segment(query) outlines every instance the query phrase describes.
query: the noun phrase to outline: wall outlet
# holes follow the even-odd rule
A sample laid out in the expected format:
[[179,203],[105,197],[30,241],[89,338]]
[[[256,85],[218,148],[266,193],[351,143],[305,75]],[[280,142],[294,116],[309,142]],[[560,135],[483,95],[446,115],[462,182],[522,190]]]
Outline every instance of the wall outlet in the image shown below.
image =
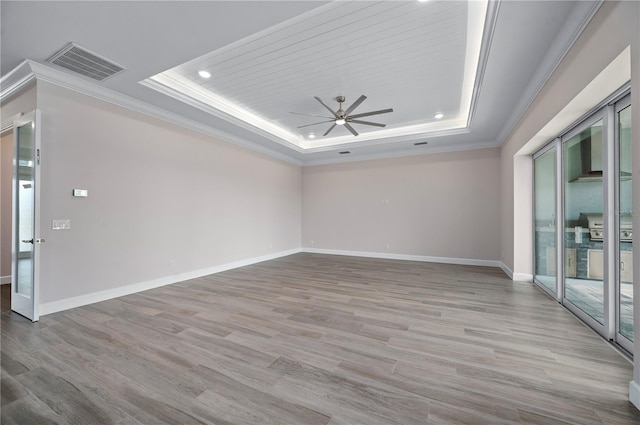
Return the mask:
[[174,269],[175,267],[175,260],[170,260],[169,263],[171,269]]
[[390,248],[390,244],[388,243],[386,243],[386,249],[389,249]]
[[52,221],[52,230],[70,230],[71,228],[71,221],[68,219],[55,219],[53,220]]
[[313,244],[315,243],[313,239],[311,239],[310,242],[311,245],[315,245]]

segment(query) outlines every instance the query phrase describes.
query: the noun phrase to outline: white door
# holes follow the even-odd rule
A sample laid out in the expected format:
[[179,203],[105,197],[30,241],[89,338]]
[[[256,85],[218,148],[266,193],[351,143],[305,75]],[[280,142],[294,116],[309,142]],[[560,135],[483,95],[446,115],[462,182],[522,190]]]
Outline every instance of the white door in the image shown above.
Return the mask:
[[34,111],[20,117],[14,121],[14,150],[13,201],[12,261],[11,306],[12,310],[34,321],[38,321],[39,287],[39,246],[44,240],[39,237],[40,228],[39,223],[39,177],[40,155],[40,120],[39,111]]

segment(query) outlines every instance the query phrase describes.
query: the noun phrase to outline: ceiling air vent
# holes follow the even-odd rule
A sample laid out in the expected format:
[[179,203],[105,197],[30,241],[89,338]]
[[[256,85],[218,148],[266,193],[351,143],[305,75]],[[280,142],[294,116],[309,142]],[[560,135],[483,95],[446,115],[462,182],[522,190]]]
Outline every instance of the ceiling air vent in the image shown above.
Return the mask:
[[47,62],[54,64],[74,72],[98,81],[102,81],[115,75],[126,69],[119,65],[81,47],[70,42],[68,45],[48,59]]

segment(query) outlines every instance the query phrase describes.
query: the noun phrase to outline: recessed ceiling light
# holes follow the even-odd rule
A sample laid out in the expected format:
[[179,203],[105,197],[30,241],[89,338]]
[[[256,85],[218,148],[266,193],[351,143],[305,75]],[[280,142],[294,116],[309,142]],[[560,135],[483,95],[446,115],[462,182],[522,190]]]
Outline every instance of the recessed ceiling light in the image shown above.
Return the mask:
[[444,114],[440,112],[439,112],[435,114],[434,113],[434,118],[436,119],[440,119],[444,117]]
[[312,133],[308,135],[309,140],[310,139],[314,139],[316,137],[315,134]]
[[198,71],[199,76],[203,78],[207,79],[211,77],[211,75],[208,71],[202,70],[200,71]]
[[344,125],[346,121],[344,120],[346,119],[336,119],[335,122],[335,124],[340,125]]
[[428,0],[418,0],[418,2],[426,2],[430,0]]

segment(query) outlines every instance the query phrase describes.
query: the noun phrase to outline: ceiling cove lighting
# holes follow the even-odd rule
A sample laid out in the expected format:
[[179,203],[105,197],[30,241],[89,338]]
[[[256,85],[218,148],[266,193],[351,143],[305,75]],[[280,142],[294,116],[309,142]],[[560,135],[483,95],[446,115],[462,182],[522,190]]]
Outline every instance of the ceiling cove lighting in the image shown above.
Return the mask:
[[211,75],[208,71],[204,70],[200,70],[199,72],[198,70],[198,75],[203,78],[207,79],[211,77]]
[[439,112],[435,114],[434,113],[434,118],[437,119],[442,119],[444,116],[444,114],[440,112]]

